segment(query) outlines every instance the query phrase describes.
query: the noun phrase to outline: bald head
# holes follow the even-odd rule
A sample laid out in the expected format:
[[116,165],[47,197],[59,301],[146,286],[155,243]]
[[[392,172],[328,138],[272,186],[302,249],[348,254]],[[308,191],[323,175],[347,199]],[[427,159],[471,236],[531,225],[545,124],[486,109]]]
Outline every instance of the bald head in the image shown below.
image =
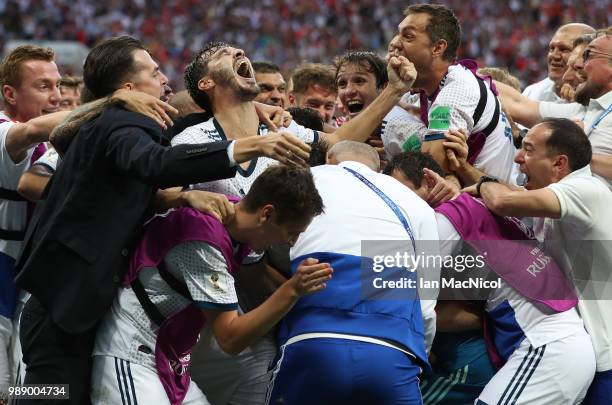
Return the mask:
[[342,141],[335,144],[327,153],[327,164],[337,164],[344,161],[355,161],[363,164],[375,171],[379,173],[380,167],[380,159],[376,150],[367,144],[353,141]]
[[594,33],[594,29],[588,25],[580,23],[571,23],[560,26],[549,43],[549,50],[547,58],[548,68],[548,75],[549,79],[555,82],[557,93],[562,83],[562,79],[567,67],[568,58],[573,48],[573,42],[579,35]]

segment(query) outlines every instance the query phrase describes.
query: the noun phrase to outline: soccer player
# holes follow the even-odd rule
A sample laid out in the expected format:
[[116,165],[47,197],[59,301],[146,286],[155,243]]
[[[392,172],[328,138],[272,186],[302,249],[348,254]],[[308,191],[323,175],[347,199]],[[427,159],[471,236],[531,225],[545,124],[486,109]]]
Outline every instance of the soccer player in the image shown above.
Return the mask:
[[252,65],[255,72],[255,78],[260,90],[260,91],[255,100],[262,103],[277,106],[284,108],[288,107],[287,92],[287,85],[277,65],[267,62],[260,61],[262,62],[254,62]]
[[294,71],[292,75],[292,80],[293,86],[288,95],[289,105],[300,107],[308,107],[318,112],[321,116],[326,124],[333,125],[333,117],[337,95],[337,90],[335,84],[333,68],[328,65],[308,63],[298,66]]
[[205,322],[209,324],[223,352],[236,355],[270,330],[302,296],[324,289],[332,274],[329,264],[311,258],[303,260],[294,276],[286,282],[261,306],[243,315],[237,312],[238,301],[232,276],[249,250],[262,251],[272,245],[283,243],[293,244],[315,216],[323,212],[323,205],[308,169],[296,169],[278,165],[269,168],[259,176],[244,199],[236,203],[234,216],[224,225],[217,219],[189,208],[182,208],[157,217],[149,222],[130,262],[130,269],[111,310],[104,319],[98,333],[94,350],[94,369],[92,379],[92,403],[193,404],[208,404],[201,391],[190,379],[187,371],[191,351]]

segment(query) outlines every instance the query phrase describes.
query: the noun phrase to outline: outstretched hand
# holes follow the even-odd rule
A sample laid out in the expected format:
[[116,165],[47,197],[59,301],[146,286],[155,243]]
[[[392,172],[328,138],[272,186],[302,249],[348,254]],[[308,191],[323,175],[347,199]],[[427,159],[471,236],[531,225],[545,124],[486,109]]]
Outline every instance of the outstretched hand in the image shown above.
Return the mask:
[[286,132],[280,132],[278,133],[269,133],[265,136],[262,137],[262,143],[261,148],[263,155],[290,166],[307,167],[307,161],[309,157],[311,148],[301,140],[290,133]]

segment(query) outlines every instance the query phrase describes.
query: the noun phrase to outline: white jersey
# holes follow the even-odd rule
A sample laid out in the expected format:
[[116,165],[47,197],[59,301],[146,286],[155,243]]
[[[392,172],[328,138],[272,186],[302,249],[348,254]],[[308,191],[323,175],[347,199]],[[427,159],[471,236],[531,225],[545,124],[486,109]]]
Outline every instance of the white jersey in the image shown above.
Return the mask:
[[[180,244],[171,249],[164,259],[169,272],[186,286],[195,304],[202,309],[210,309],[222,311],[236,310],[238,305],[233,276],[229,274],[225,260],[219,250],[203,242],[189,241]],[[154,355],[158,328],[147,315],[132,289],[122,287],[113,303],[111,310],[106,314],[97,332],[93,355],[112,356],[146,366],[155,371],[155,359]],[[191,302],[171,288],[161,277],[156,268],[144,268],[139,274],[139,279],[151,300],[164,316],[169,316],[185,308]]]
[[[0,120],[7,120],[7,122],[0,123],[0,187],[10,190],[16,190],[20,179],[22,175],[29,167],[32,154],[35,148],[31,148],[28,150],[25,158],[19,162],[13,162],[6,148],[6,138],[9,130],[14,124],[11,119],[2,112],[0,112]],[[8,230],[24,231],[26,225],[27,203],[22,201],[13,201],[0,199],[0,228]],[[0,239],[0,251],[15,259],[17,258],[21,247],[21,241],[8,241]]]
[[[243,169],[239,164],[237,167],[237,172],[234,178],[218,180],[194,185],[192,187],[202,190],[242,197],[246,195],[255,179],[267,168],[272,165],[278,162],[274,160],[266,157],[260,157],[251,161],[247,169]],[[207,121],[187,128],[172,139],[172,145],[187,144],[207,143],[223,141],[228,139],[226,135],[217,120],[213,117]],[[293,121],[284,131],[291,133],[306,143],[313,143],[317,142],[319,136],[317,131],[303,127]],[[269,131],[265,125],[260,124],[258,131],[258,135],[266,135]]]
[[[485,308],[495,324],[503,324],[504,328],[496,328],[495,341],[507,343],[507,347],[496,347],[502,357],[506,360],[525,338],[529,341],[530,345],[536,348],[584,330],[584,324],[575,308],[564,312],[557,313],[541,304],[530,301],[501,279],[501,286],[492,292],[487,300]],[[441,244],[441,256],[460,254],[461,237],[453,225],[444,215],[436,213],[436,218]]]
[[384,118],[381,125],[381,137],[388,159],[405,151],[419,150],[423,139],[424,133],[421,129],[425,126],[420,119],[399,106],[395,106]]
[[[469,134],[480,132],[486,128],[493,118],[495,110],[495,96],[485,80],[487,92],[487,101],[482,114],[478,122],[473,123],[473,116],[480,100],[480,88],[477,79],[472,72],[460,65],[454,65],[449,67],[447,74],[440,84],[439,91],[433,101],[428,99],[429,107],[429,127],[422,124],[418,126],[415,121],[404,115],[404,120],[410,119],[410,123],[403,126],[412,132],[403,135],[394,140],[387,134],[387,142],[393,151],[398,150],[394,144],[399,144],[406,148],[411,149],[410,145],[415,141],[414,134],[421,142],[429,131],[446,131],[450,128],[463,129]],[[516,150],[513,143],[512,132],[509,124],[501,110],[498,121],[494,130],[487,136],[486,141],[474,163],[474,167],[507,183],[514,183],[518,172],[518,166],[514,161]],[[407,140],[409,145],[403,145]],[[386,118],[391,118],[389,114]]]
[[527,97],[533,100],[539,101],[543,101],[559,103],[566,103],[566,101],[555,93],[555,83],[547,77],[544,79],[536,83],[530,85],[525,88],[522,94]]

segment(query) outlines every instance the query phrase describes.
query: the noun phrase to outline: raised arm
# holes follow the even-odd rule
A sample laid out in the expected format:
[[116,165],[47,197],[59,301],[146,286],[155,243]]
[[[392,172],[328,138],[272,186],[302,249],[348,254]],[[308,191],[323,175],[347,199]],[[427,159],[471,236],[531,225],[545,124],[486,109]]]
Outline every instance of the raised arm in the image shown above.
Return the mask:
[[389,83],[376,99],[362,112],[352,119],[347,122],[333,133],[328,133],[322,134],[322,139],[330,145],[330,146],[342,140],[351,140],[361,142],[365,142],[381,123],[384,118],[394,106],[398,104],[402,96],[409,91],[416,78],[417,74],[415,67],[409,60],[402,56],[391,58],[387,66],[387,70],[389,78]]

